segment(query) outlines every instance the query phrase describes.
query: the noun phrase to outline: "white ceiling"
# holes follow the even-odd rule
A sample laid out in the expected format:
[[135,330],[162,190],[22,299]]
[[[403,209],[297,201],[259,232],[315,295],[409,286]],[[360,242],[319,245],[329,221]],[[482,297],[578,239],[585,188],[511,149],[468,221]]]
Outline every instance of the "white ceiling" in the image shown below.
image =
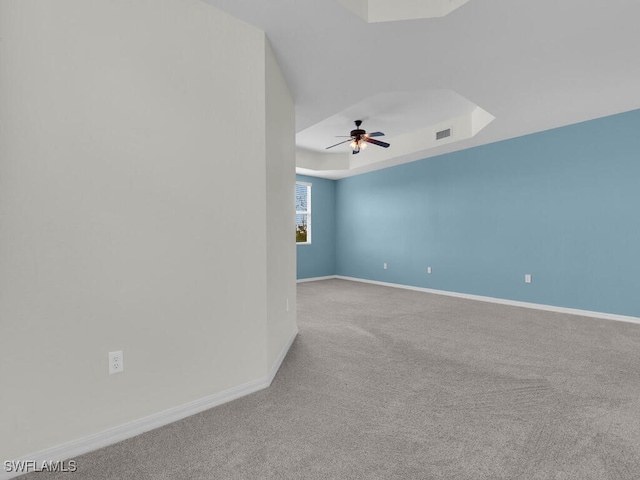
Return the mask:
[[441,17],[450,13],[470,0],[355,0],[337,0],[369,23],[402,20]]
[[[204,0],[264,30],[268,36],[291,89],[296,105],[296,127],[300,132],[382,93],[436,90],[450,90],[495,116],[495,120],[472,138],[429,149],[419,159],[625,111],[640,108],[640,0],[472,0],[444,17],[379,23],[367,23],[336,0]],[[380,126],[364,124],[368,131],[379,130]]]
[[[363,121],[361,127],[368,132],[381,131],[389,138],[380,138],[380,140],[387,141],[396,136],[416,130],[421,127],[438,123],[445,120],[469,114],[475,109],[476,105],[450,90],[425,90],[414,92],[404,92],[380,93],[367,98],[316,124],[299,132],[296,139],[298,147],[323,152],[329,146],[342,140],[335,135],[347,135],[356,127],[353,121],[359,119]],[[334,148],[332,154],[340,151],[351,152],[348,143]]]
[[[427,150],[471,138],[493,121],[494,117],[476,105],[452,91],[440,89],[409,92],[380,93],[367,98],[335,115],[297,133],[296,138],[297,148],[296,173],[335,179],[359,174],[424,158]],[[369,132],[382,131],[385,135],[377,139],[390,143],[392,147],[384,148],[365,144],[359,154],[353,155],[348,142],[329,149],[325,147],[344,141],[344,137],[336,138],[335,133],[348,134],[356,127],[352,119],[360,119],[364,123],[359,127]],[[448,130],[449,136],[438,139],[437,132]]]

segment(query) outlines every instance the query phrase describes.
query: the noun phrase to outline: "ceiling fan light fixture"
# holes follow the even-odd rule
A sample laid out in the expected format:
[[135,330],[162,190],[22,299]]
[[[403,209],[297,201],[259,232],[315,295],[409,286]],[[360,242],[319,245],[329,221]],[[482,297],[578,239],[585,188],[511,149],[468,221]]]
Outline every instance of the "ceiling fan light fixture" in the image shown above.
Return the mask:
[[372,133],[368,133],[364,130],[360,128],[362,121],[360,120],[355,120],[356,129],[350,131],[350,138],[325,148],[326,150],[348,143],[354,154],[358,153],[367,147],[367,142],[385,148],[389,148],[390,144],[371,138],[372,137],[377,137],[384,136],[384,133],[378,131]]

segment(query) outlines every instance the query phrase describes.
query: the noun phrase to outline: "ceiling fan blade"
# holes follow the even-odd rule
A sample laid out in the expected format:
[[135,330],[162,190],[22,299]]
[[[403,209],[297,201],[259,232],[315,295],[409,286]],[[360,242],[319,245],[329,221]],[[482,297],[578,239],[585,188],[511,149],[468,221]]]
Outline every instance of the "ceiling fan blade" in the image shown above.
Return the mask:
[[325,148],[328,149],[329,149],[337,146],[351,141],[351,137],[349,137],[349,139],[336,144],[328,147]]
[[384,136],[385,134],[381,132],[375,132],[367,134],[368,137],[377,137]]
[[384,142],[369,138],[365,138],[364,140],[368,143],[369,143],[382,147],[387,148],[391,145],[388,143]]

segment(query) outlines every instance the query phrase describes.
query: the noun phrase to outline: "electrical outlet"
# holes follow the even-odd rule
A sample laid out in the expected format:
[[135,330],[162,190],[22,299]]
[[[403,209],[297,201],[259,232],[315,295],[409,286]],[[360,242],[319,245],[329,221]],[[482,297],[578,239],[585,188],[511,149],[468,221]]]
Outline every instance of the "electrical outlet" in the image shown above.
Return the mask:
[[427,268],[427,273],[430,274],[432,273],[432,268],[433,267],[429,266]]
[[385,269],[386,271],[387,267],[387,263],[383,263],[383,269]]
[[526,274],[525,277],[525,283],[531,283],[532,281],[532,276],[530,274]]
[[121,373],[124,369],[123,358],[123,351],[115,351],[113,352],[109,352],[108,356],[109,360],[109,374]]

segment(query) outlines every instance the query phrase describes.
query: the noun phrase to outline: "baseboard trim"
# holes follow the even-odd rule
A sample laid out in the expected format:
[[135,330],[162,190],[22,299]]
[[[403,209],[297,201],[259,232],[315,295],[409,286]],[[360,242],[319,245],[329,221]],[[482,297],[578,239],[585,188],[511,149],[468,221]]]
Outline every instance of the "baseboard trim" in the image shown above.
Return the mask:
[[287,343],[281,351],[278,357],[274,362],[267,376],[268,383],[270,386],[275,377],[283,362],[298,334],[298,329],[296,328],[287,342]]
[[298,278],[297,283],[303,283],[317,281],[323,280],[334,279],[338,277],[334,275],[331,276],[316,277],[310,278],[299,279]]
[[600,312],[541,304],[510,300],[498,298],[433,289],[393,283],[337,275],[332,278],[358,282],[404,289],[453,297],[506,305],[534,309],[582,316],[631,323],[640,324],[640,318],[636,317]]
[[[85,437],[21,457],[15,461],[35,460],[39,466],[43,461],[63,461],[108,446],[190,416],[231,401],[269,387],[275,377],[298,333],[297,328],[293,333],[266,376],[228,389],[218,393],[165,410],[122,425],[117,426]],[[3,463],[0,467],[0,480],[13,478],[27,472],[6,472]],[[1,459],[3,462],[10,459]]]

